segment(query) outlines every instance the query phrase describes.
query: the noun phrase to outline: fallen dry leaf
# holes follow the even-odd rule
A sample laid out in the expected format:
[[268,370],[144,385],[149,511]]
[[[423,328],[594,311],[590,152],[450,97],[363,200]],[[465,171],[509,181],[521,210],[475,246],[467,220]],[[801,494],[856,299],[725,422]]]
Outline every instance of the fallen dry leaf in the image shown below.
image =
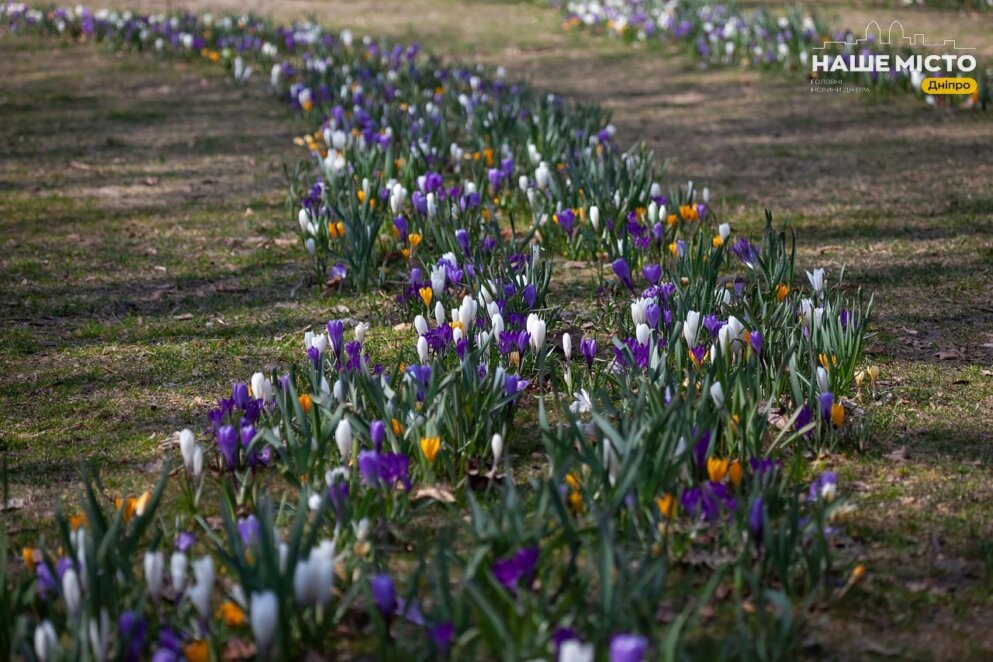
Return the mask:
[[414,500],[430,499],[445,503],[455,503],[455,498],[449,489],[441,486],[420,487],[414,494]]

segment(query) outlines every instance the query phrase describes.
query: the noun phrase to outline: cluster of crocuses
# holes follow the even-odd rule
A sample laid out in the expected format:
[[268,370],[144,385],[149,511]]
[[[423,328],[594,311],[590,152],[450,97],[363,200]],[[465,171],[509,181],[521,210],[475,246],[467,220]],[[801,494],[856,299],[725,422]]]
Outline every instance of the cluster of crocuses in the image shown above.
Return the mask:
[[[743,8],[728,2],[667,0],[552,0],[566,15],[566,27],[605,31],[614,36],[634,41],[658,41],[685,45],[700,60],[713,65],[747,64],[757,67],[809,74],[812,49],[828,41],[854,44],[866,35],[831,29],[818,17],[799,5],[776,8],[761,6]],[[931,104],[935,98],[922,92],[921,83],[925,76],[919,71],[894,71],[886,72],[832,73],[831,78],[841,78],[850,84],[879,89],[905,89],[925,98]],[[842,46],[828,53],[847,60],[876,53],[896,53],[890,46],[869,41],[858,46]],[[966,99],[967,104],[976,105],[983,91]]]
[[[282,28],[248,17],[148,17],[81,10],[40,12],[4,6],[17,24],[225,61],[240,80],[268,60],[273,84],[321,128],[301,141],[320,159],[320,182],[305,188],[296,217],[305,246],[337,281],[388,288],[411,326],[400,351],[378,355],[369,349],[370,325],[337,319],[305,335],[295,367],[236,383],[202,424],[177,436],[183,471],[139,496],[114,495],[90,480],[79,508],[59,517],[58,541],[24,550],[29,572],[0,631],[6,649],[45,660],[78,657],[173,660],[231,657],[292,658],[315,652],[425,656],[638,660],[706,652],[713,641],[727,639],[727,656],[787,656],[799,644],[805,610],[840,578],[829,539],[849,512],[833,474],[809,466],[793,449],[835,444],[846,428],[846,396],[859,369],[871,306],[846,298],[839,282],[818,268],[797,285],[789,234],[768,221],[758,237],[746,237],[718,220],[705,187],[663,191],[653,156],[641,148],[620,154],[601,110],[577,110],[476,69],[430,67],[418,51],[304,25]],[[595,294],[593,331],[563,331],[553,278],[557,254],[590,261]],[[692,625],[719,587],[730,595],[733,635]],[[163,514],[161,497],[178,482],[178,497]],[[675,615],[663,628],[656,617],[664,600]],[[521,457],[542,458],[522,480]]]

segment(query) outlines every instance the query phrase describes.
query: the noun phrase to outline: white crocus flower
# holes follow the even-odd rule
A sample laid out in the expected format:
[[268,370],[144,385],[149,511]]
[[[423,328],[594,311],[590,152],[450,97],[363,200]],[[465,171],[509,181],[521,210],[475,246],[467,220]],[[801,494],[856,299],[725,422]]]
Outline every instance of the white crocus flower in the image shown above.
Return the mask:
[[589,216],[591,224],[595,232],[599,230],[600,214],[598,206],[591,206],[589,212]]
[[422,315],[418,314],[414,320],[414,327],[419,335],[424,335],[428,330],[428,325],[426,319]]
[[816,372],[816,380],[820,394],[830,390],[829,385],[829,376],[826,369],[818,365]]
[[81,607],[81,589],[78,575],[74,568],[69,568],[64,573],[62,579],[62,590],[67,612],[74,617],[80,613]]
[[109,648],[111,632],[111,625],[109,615],[106,608],[101,609],[99,619],[95,618],[90,619],[88,626],[90,642],[94,657],[99,662],[105,662],[109,657]]
[[335,440],[341,456],[343,464],[347,466],[349,463],[352,449],[353,437],[353,433],[351,425],[347,418],[342,418],[337,425],[335,432]]
[[361,343],[364,342],[365,337],[370,327],[369,323],[361,322],[355,326],[354,334],[355,340]]
[[215,573],[213,559],[209,556],[203,556],[193,562],[193,570],[195,582],[188,592],[189,598],[202,618],[207,619],[210,615],[210,603],[215,577]]
[[571,335],[568,333],[564,333],[562,337],[562,341],[563,353],[565,358],[567,362],[571,361],[572,348],[572,344]]
[[543,190],[549,187],[550,173],[547,164],[542,160],[535,171],[535,181],[538,189]]
[[584,414],[592,411],[592,402],[588,392],[584,388],[579,391],[574,393],[574,401],[570,406],[570,411],[573,413]]
[[269,403],[273,401],[273,389],[271,381],[261,372],[257,372],[252,375],[251,382],[252,393],[255,398],[262,399],[264,403]]
[[637,342],[641,345],[646,345],[649,343],[651,331],[647,324],[643,323],[637,325],[636,330],[636,334]]
[[723,223],[719,225],[718,231],[722,243],[727,241],[730,234],[730,225],[727,223]]
[[260,593],[253,593],[251,597],[250,619],[254,640],[259,651],[267,651],[273,642],[278,622],[278,603],[275,593],[271,591]]
[[650,302],[648,299],[640,299],[631,304],[631,315],[633,323],[637,326],[637,325],[646,323],[646,315],[647,307]]
[[814,292],[819,294],[823,292],[824,284],[825,270],[822,268],[817,268],[812,272],[808,271],[806,273],[809,282]]
[[696,339],[699,327],[701,316],[699,312],[690,310],[692,311],[688,311],[686,319],[683,326],[682,333],[688,345],[692,347]]
[[418,356],[421,364],[425,364],[428,359],[428,344],[425,336],[422,335],[418,337],[416,345]]
[[193,467],[194,456],[197,445],[192,431],[188,429],[183,429],[179,435],[179,442],[182,458],[183,456],[184,465],[188,472],[192,473]]
[[504,443],[502,436],[498,433],[495,433],[491,439],[491,447],[494,460],[493,459],[494,470],[499,463],[502,456]]
[[50,659],[58,657],[58,653],[60,649],[58,638],[53,625],[50,621],[46,619],[35,628],[34,635],[34,650],[37,657],[41,662],[45,662]]
[[182,593],[186,586],[187,581],[187,577],[186,573],[188,564],[187,554],[177,551],[172,554],[170,561],[170,572],[171,582],[173,589],[177,594]]
[[161,596],[162,592],[164,576],[164,565],[165,561],[163,552],[158,551],[146,551],[144,558],[144,572],[148,591],[152,598],[156,600]]
[[710,388],[710,394],[716,406],[720,409],[724,407],[725,398],[722,386],[720,382],[714,382]]
[[439,300],[435,306],[435,319],[436,323],[439,327],[445,324],[446,322],[444,305]]
[[574,638],[567,640],[561,644],[558,657],[556,662],[594,662],[595,656],[595,649],[592,643],[584,643]]

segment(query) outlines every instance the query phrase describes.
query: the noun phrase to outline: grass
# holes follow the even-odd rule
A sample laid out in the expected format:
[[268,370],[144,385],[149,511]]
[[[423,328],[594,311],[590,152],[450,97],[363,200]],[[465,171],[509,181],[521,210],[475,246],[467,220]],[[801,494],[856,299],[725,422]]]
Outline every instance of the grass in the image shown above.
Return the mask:
[[[535,3],[470,2],[476,20],[467,23],[454,0],[418,0],[407,19],[384,22],[382,10],[351,3],[274,3],[269,10],[284,17],[314,9],[318,18],[422,42],[451,55],[507,64],[512,73],[581,101],[597,101],[612,109],[623,141],[645,137],[661,156],[672,158],[670,182],[688,178],[708,184],[738,229],[756,229],[766,207],[798,229],[801,267],[847,268],[848,280],[877,296],[870,357],[883,371],[877,391],[862,390],[863,428],[849,448],[816,461],[837,469],[860,503],[840,554],[866,562],[868,578],[813,622],[807,655],[984,658],[993,650],[988,624],[993,612],[993,489],[988,478],[993,459],[988,413],[993,406],[993,200],[988,193],[993,125],[985,115],[938,113],[911,100],[815,99],[793,80],[741,71],[701,71],[684,59],[558,29],[558,17]],[[152,484],[173,430],[202,424],[214,400],[260,367],[297,360],[301,332],[334,316],[372,320],[371,344],[387,351],[408,338],[380,297],[323,299],[310,278],[285,210],[282,165],[300,157],[289,140],[305,128],[257,88],[222,82],[218,71],[135,55],[113,56],[98,48],[0,36],[0,59],[14,64],[0,70],[0,301],[0,356],[0,453],[11,469],[13,496],[26,499],[11,525],[22,536],[41,527],[53,501],[73,493],[81,461],[95,461],[116,490]],[[577,327],[593,321],[585,275],[563,271],[562,296],[574,297],[566,313]],[[530,447],[517,447],[521,471],[531,470]]]

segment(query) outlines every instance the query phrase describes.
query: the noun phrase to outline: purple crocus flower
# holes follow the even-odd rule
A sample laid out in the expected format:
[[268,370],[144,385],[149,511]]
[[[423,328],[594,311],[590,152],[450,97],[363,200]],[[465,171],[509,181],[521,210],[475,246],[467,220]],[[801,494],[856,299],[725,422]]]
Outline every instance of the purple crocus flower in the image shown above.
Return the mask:
[[456,239],[462,249],[464,254],[467,256],[470,254],[470,239],[468,233],[465,229],[458,229],[455,234]]
[[386,430],[384,421],[380,420],[373,420],[370,425],[370,436],[376,451],[380,452],[385,439]]
[[662,275],[662,268],[658,263],[646,265],[642,272],[645,279],[652,285],[657,285]]
[[619,258],[612,263],[612,268],[615,274],[625,287],[633,292],[633,283],[631,277],[630,267],[624,258]]
[[831,421],[832,408],[834,401],[834,397],[833,393],[829,391],[826,391],[820,394],[819,399],[820,412],[823,419],[827,421]]
[[710,334],[712,339],[716,338],[723,324],[716,314],[706,314],[703,323],[704,326]]
[[748,525],[753,539],[757,544],[761,544],[764,524],[764,500],[762,496],[758,496],[753,503],[750,509],[748,519]]
[[455,632],[455,627],[452,622],[447,621],[432,626],[428,631],[428,635],[435,647],[442,655],[446,654],[450,647],[454,638]]
[[517,394],[525,389],[529,383],[527,380],[520,379],[516,374],[508,374],[505,378],[504,386],[506,395],[510,397],[515,398]]
[[428,210],[426,195],[420,191],[414,191],[411,196],[411,202],[416,212],[426,215]]
[[36,570],[36,574],[38,590],[39,595],[43,600],[47,599],[49,595],[57,595],[59,592],[59,585],[52,574],[47,564],[43,562],[37,565]]
[[657,329],[661,318],[661,309],[657,303],[652,302],[647,305],[645,311],[646,321],[649,326]]
[[575,223],[575,215],[572,209],[564,209],[556,214],[556,217],[560,226],[566,232],[567,236],[571,238]]
[[698,471],[706,472],[706,460],[708,456],[711,443],[711,435],[709,431],[704,431],[700,436],[694,445],[693,450],[693,459]]
[[537,300],[537,292],[536,287],[533,283],[525,287],[523,291],[523,295],[526,304],[529,309],[534,307]]
[[136,612],[128,610],[122,613],[119,619],[119,625],[122,641],[124,645],[122,651],[124,659],[130,662],[135,662],[141,659],[146,637],[147,621]]
[[192,548],[195,543],[195,536],[193,533],[186,531],[182,531],[177,534],[175,542],[175,550],[186,553]]
[[358,463],[360,474],[366,485],[372,487],[378,487],[381,473],[379,455],[376,451],[362,450],[358,456]]
[[611,638],[609,650],[609,658],[610,662],[642,662],[645,658],[649,642],[647,638],[643,636],[634,634],[617,634]]
[[754,331],[749,333],[749,343],[755,352],[761,355],[764,347],[764,338],[760,331]]
[[312,346],[307,349],[308,358],[312,365],[315,370],[320,370],[320,365],[321,351],[316,347]]
[[407,220],[402,216],[398,216],[393,219],[393,225],[396,232],[401,241],[406,241],[409,233],[409,226]]
[[379,456],[380,479],[383,483],[391,487],[396,487],[398,482],[403,486],[404,490],[409,492],[411,488],[411,482],[409,474],[409,459],[405,453],[386,453]]
[[832,500],[836,491],[837,481],[837,476],[835,472],[831,471],[826,471],[819,476],[812,482],[809,492],[809,500],[816,501],[823,498],[828,501]]
[[584,337],[580,343],[580,349],[589,369],[591,369],[592,365],[597,353],[597,343],[595,339]]
[[539,556],[539,547],[531,547],[521,549],[511,556],[500,559],[493,564],[492,571],[497,580],[509,591],[515,592],[519,582],[523,579],[529,583],[536,567]]
[[488,169],[487,175],[489,183],[494,192],[498,191],[504,178],[502,171],[494,168]]
[[239,519],[237,526],[242,542],[246,546],[253,546],[259,538],[261,527],[260,523],[254,514],[250,514],[246,517]]
[[852,317],[850,311],[844,308],[839,315],[839,319],[842,330],[846,332]]
[[795,421],[795,430],[801,430],[812,422],[812,413],[810,407],[805,403],[801,408],[799,413]]
[[340,357],[343,346],[344,330],[344,324],[339,320],[333,320],[328,322],[327,327],[328,335],[332,346],[336,355]]
[[374,575],[370,580],[370,587],[374,603],[384,619],[388,620],[392,617],[397,605],[397,599],[395,587],[393,581],[389,575],[385,574]]
[[218,447],[224,460],[225,468],[229,471],[234,471],[237,467],[238,448],[239,446],[238,433],[234,426],[230,425],[224,425],[218,432]]
[[690,350],[695,360],[696,364],[701,365],[707,353],[707,346],[702,344],[691,348]]
[[232,397],[235,407],[242,410],[247,409],[250,399],[247,383],[238,382],[233,385],[232,393]]

